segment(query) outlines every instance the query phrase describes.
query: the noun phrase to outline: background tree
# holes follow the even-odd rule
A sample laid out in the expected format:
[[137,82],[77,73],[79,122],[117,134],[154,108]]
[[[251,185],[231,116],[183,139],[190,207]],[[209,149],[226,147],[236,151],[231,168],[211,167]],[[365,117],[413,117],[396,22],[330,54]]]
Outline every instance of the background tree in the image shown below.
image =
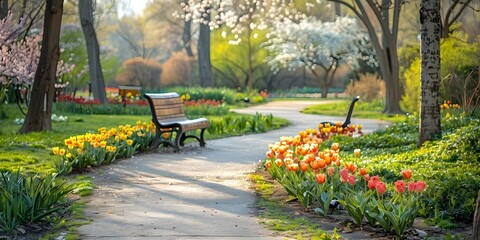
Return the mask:
[[51,114],[54,95],[54,87],[56,79],[57,64],[59,59],[60,50],[59,45],[59,41],[63,8],[63,0],[47,0],[46,5],[44,19],[43,36],[41,53],[39,63],[35,75],[35,79],[33,85],[31,97],[32,102],[29,106],[25,121],[19,131],[21,133],[26,133],[36,131],[52,130],[51,121]]
[[282,68],[290,70],[295,70],[299,68],[306,68],[316,77],[321,89],[321,97],[326,98],[329,90],[333,84],[334,75],[341,65],[346,64],[352,66],[357,64],[357,60],[361,55],[361,50],[366,44],[366,37],[358,27],[355,19],[347,17],[340,17],[334,22],[323,22],[313,19],[306,19],[297,24],[289,21],[279,22],[275,27],[271,34],[270,40],[266,41],[267,49],[270,53],[266,60],[272,67],[276,71]]
[[98,100],[103,104],[107,103],[106,95],[105,90],[105,85],[101,66],[100,57],[100,50],[94,27],[93,8],[93,4],[92,0],[80,0],[78,4],[80,19],[83,32],[84,33],[87,50],[88,61],[91,87],[93,93],[94,99]]
[[480,12],[480,7],[478,10],[477,8],[479,4],[478,2],[476,3],[472,0],[453,0],[449,1],[444,1],[444,5],[442,9],[441,24],[441,38],[448,38],[453,31],[456,31],[452,27],[459,19],[464,12],[469,8],[475,12]]
[[440,110],[440,47],[441,27],[440,6],[440,0],[422,0],[420,8],[421,36],[421,96],[419,145],[421,145],[426,141],[441,137]]

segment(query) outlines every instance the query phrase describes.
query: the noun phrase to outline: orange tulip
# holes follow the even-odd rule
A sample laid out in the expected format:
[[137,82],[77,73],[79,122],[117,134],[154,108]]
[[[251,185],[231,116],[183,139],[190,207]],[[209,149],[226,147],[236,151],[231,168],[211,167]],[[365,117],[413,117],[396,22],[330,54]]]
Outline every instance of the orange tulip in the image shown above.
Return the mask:
[[324,160],[320,159],[315,161],[318,161],[318,168],[325,168],[326,164]]
[[304,172],[308,170],[309,166],[309,164],[304,161],[300,161],[300,168],[302,172]]
[[335,162],[336,166],[339,167],[341,165],[340,160],[341,159],[337,159]]
[[339,143],[333,143],[331,148],[333,149],[331,150],[337,151],[339,148]]
[[405,192],[406,184],[404,181],[400,180],[399,180],[395,182],[395,189],[398,193],[402,193]]
[[365,176],[367,173],[366,169],[365,168],[361,168],[360,167],[359,172],[361,176]]
[[276,159],[275,162],[278,167],[281,167],[283,165],[283,161],[279,159]]
[[359,158],[361,154],[361,150],[359,149],[355,149],[354,152],[354,156],[358,158],[358,156]]
[[298,171],[299,167],[300,166],[296,163],[292,163],[291,165],[290,163],[290,169],[288,170],[293,171]]
[[402,171],[402,174],[405,179],[410,179],[412,174],[411,170],[407,169],[406,169]]
[[331,176],[332,176],[335,171],[335,168],[333,167],[329,167],[327,171],[328,171],[328,175]]
[[326,175],[324,174],[317,174],[316,173],[315,178],[317,182],[317,183],[322,184],[326,181]]
[[271,163],[272,162],[268,161],[265,163],[265,166],[268,170],[271,166]]

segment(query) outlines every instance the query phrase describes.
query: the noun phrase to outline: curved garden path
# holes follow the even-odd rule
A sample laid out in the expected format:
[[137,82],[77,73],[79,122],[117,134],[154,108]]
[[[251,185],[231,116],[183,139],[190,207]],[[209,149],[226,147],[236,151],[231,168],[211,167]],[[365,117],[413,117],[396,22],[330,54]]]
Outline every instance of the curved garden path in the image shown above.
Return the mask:
[[[315,128],[320,120],[343,121],[345,118],[303,114],[299,112],[308,105],[317,104],[322,101],[276,101],[267,104],[234,111],[254,114],[258,112],[264,114],[272,113],[274,116],[288,119],[292,124],[285,128],[265,133],[207,141],[206,148],[201,148],[195,143],[182,148],[180,153],[174,153],[169,149],[160,148],[157,152],[138,155],[136,157],[94,170],[92,176],[97,186],[93,195],[87,198],[86,216],[93,221],[79,228],[80,239],[262,239],[286,239],[274,232],[263,228],[257,221],[255,203],[255,193],[249,186],[247,174],[252,172],[260,159],[264,158],[268,144],[278,141],[280,136],[291,136],[308,128]],[[388,123],[371,120],[360,120],[353,118],[352,123],[362,123],[366,132],[383,127]]]

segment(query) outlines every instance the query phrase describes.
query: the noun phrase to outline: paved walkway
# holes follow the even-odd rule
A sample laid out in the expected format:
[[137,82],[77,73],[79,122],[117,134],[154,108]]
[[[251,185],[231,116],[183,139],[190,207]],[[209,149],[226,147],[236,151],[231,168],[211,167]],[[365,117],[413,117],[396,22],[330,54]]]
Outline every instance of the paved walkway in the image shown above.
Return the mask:
[[[308,105],[321,103],[312,101],[274,102],[246,109],[236,110],[237,112],[254,114],[258,112],[265,115],[271,112],[274,116],[288,119],[293,125],[282,129],[265,133],[207,141],[207,147],[201,148],[193,144],[182,148],[180,153],[174,153],[168,149],[161,149],[155,153],[144,154],[95,170],[94,177],[98,188],[88,200],[86,215],[93,223],[79,227],[80,239],[255,239],[285,239],[274,232],[263,228],[258,222],[255,205],[255,194],[248,184],[247,175],[252,172],[260,159],[264,158],[268,144],[278,141],[280,136],[292,136],[303,130],[316,127],[319,121],[343,121],[344,118],[302,114],[301,110]],[[383,127],[387,123],[369,120],[358,120],[353,118],[352,123],[362,123],[366,132]]]

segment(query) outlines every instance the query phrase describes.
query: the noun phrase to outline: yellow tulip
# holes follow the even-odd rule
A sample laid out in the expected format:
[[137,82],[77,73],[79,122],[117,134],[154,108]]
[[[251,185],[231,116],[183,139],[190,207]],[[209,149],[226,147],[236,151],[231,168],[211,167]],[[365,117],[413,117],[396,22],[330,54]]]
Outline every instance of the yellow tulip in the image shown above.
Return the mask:
[[53,154],[56,155],[59,153],[59,147],[53,147],[52,150]]

